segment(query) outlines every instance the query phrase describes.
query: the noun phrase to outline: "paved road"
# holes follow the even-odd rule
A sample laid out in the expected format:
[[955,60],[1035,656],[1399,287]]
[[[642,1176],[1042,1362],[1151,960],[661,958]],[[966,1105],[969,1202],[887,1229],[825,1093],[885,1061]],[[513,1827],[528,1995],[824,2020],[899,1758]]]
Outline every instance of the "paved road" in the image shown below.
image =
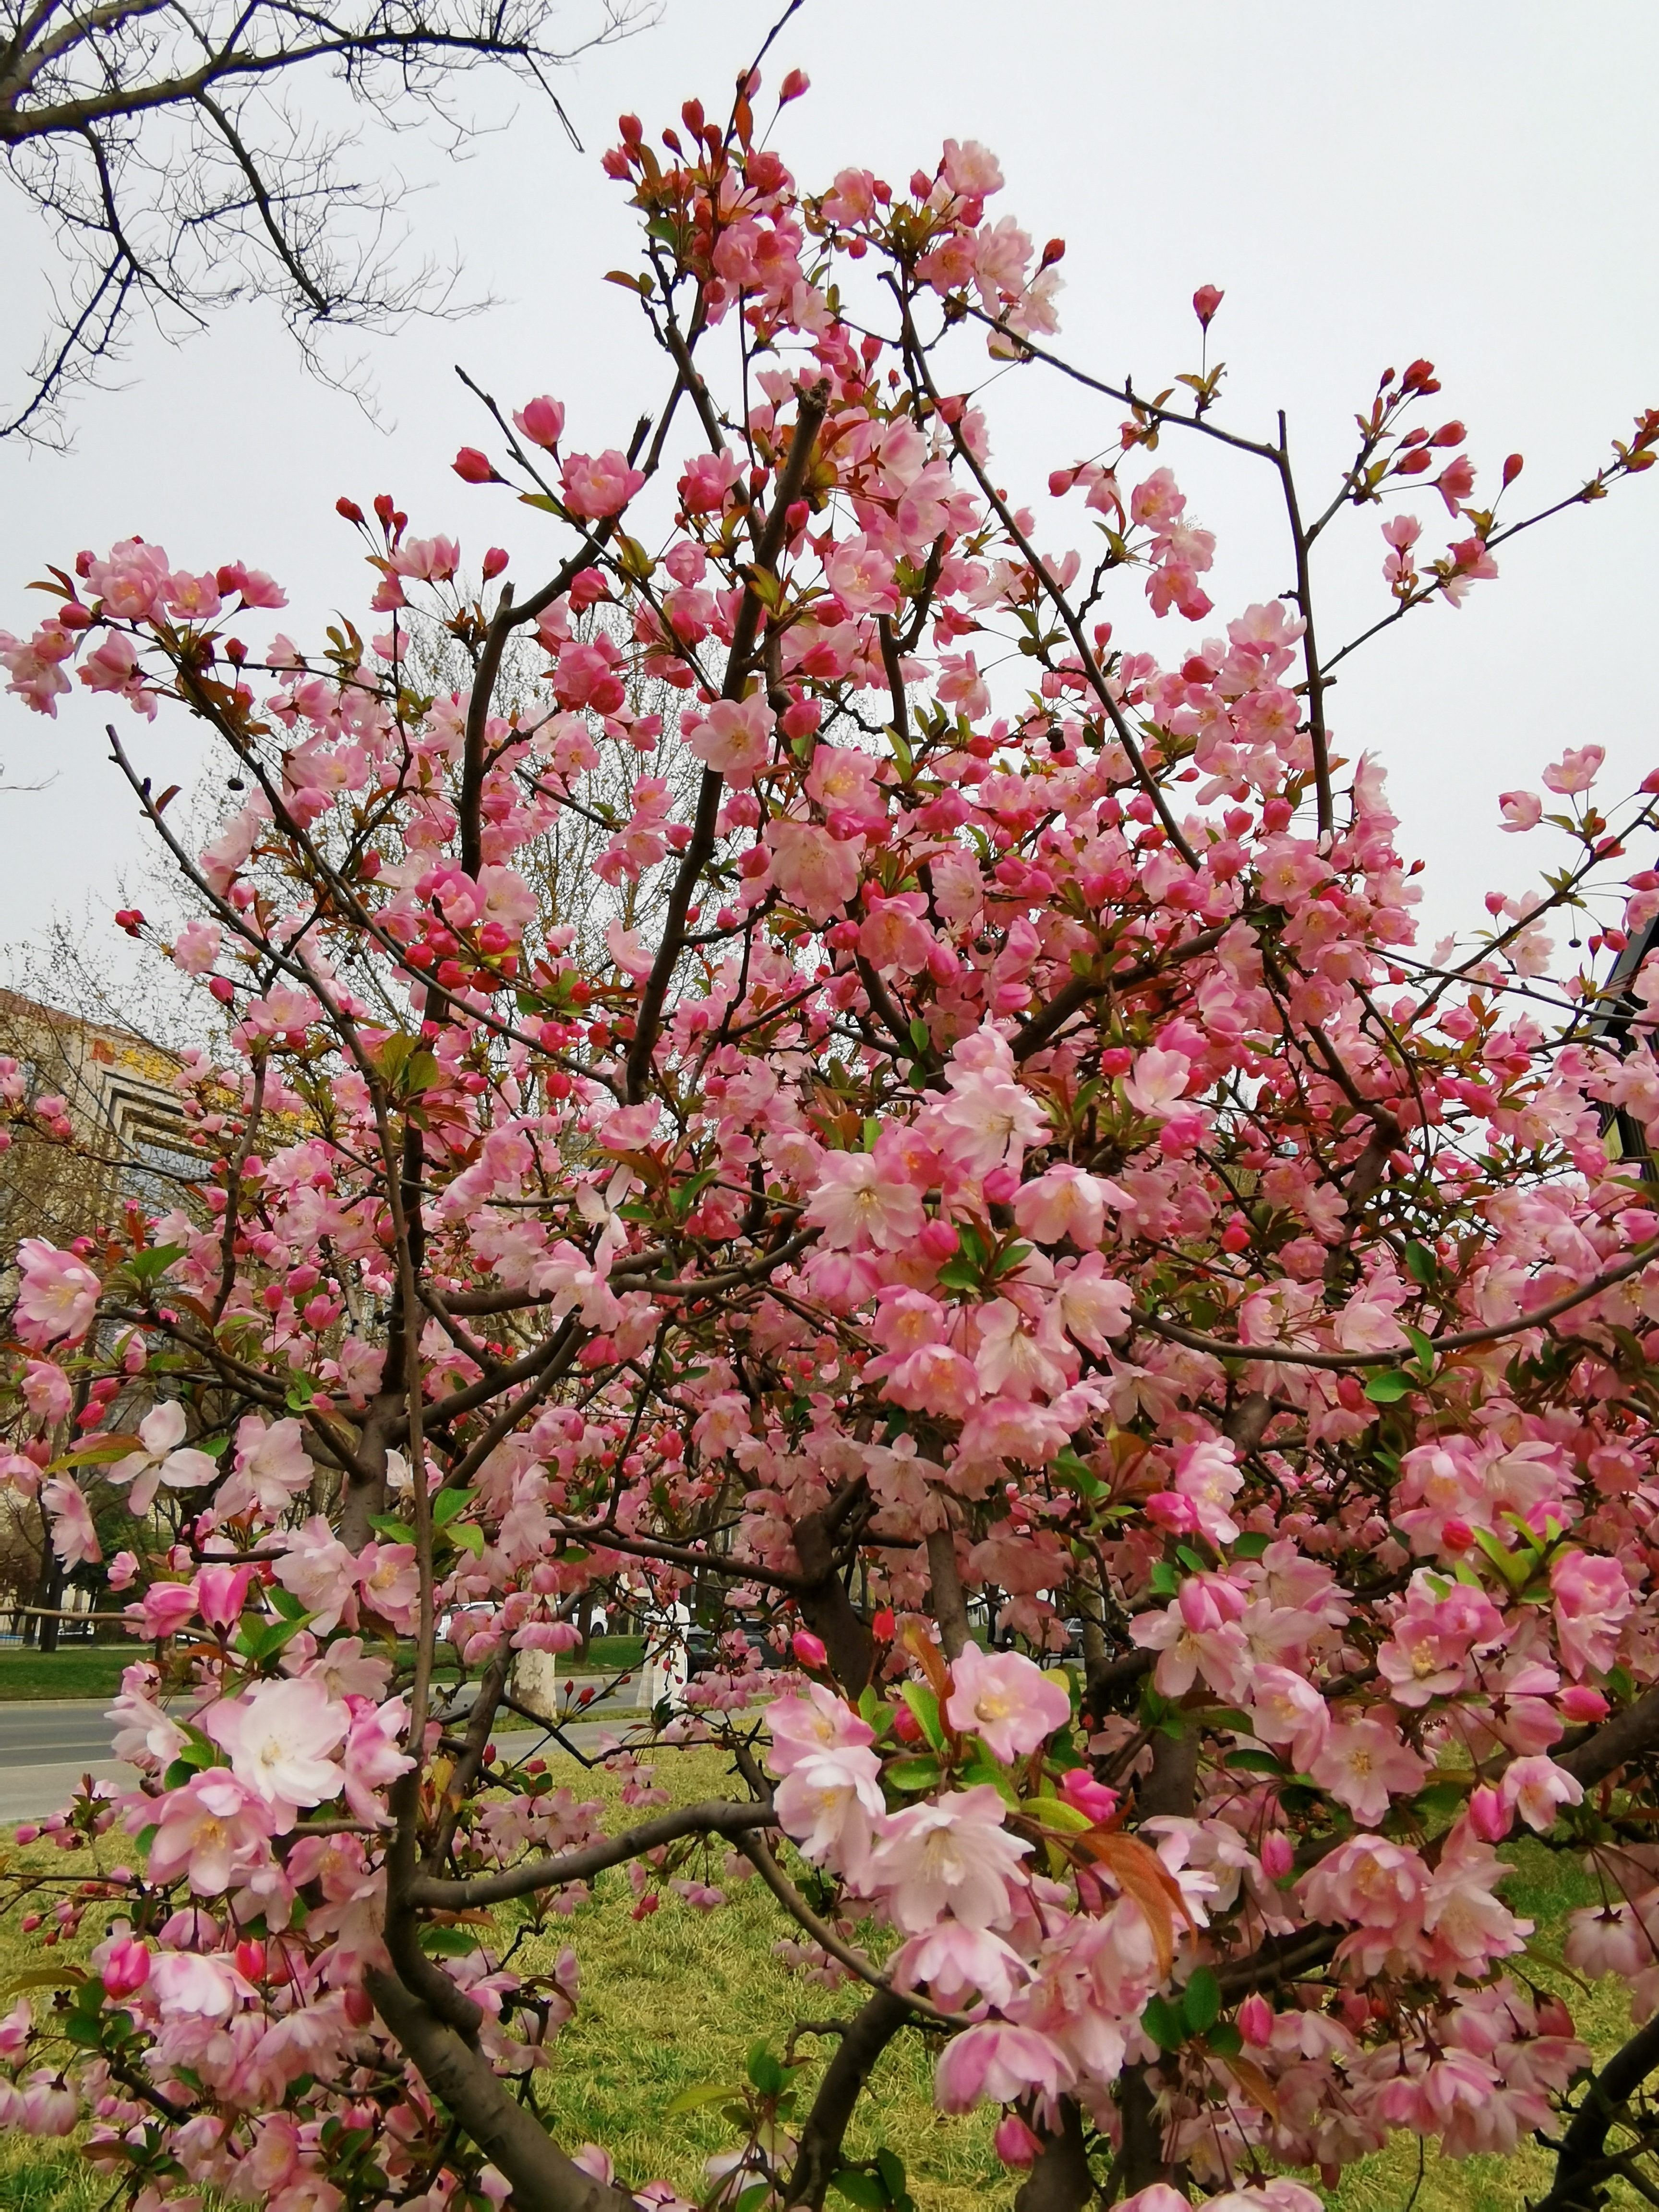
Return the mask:
[[[65,1806],[87,1772],[126,1789],[136,1780],[133,1770],[112,1758],[112,1728],[106,1717],[106,1701],[40,1702],[0,1700],[0,1826],[39,1819]],[[619,1734],[639,1716],[631,1683],[620,1695],[595,1705],[570,1731],[572,1741],[590,1754],[605,1731]],[[556,1747],[514,1720],[514,1733],[498,1729],[495,1740],[502,1754],[516,1762]]]

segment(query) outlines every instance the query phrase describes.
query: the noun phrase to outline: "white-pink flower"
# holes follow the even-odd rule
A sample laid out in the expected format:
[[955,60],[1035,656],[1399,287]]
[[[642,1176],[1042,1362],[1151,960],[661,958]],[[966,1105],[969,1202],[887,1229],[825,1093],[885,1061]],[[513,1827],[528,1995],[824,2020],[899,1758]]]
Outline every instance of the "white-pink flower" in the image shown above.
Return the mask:
[[880,1250],[900,1251],[913,1243],[922,1230],[927,1218],[920,1194],[870,1152],[836,1152],[823,1155],[818,1182],[806,1206],[805,1219],[823,1231],[825,1245],[830,1249],[860,1249],[871,1245]]
[[356,1557],[337,1538],[328,1520],[318,1514],[287,1538],[287,1551],[276,1565],[276,1577],[313,1616],[308,1625],[318,1635],[325,1635],[345,1618],[349,1626],[356,1626],[356,1603],[360,1569]]
[[861,1747],[844,1744],[805,1756],[794,1763],[778,1787],[775,1798],[780,1823],[804,1856],[814,1863],[827,1864],[861,1887],[866,1883],[876,1827],[885,1814],[878,1762],[872,1752]]
[[1193,1066],[1188,1055],[1178,1051],[1149,1048],[1137,1055],[1132,1072],[1123,1079],[1124,1093],[1129,1103],[1140,1114],[1155,1118],[1166,1118],[1179,1110]]
[[921,1933],[948,1912],[969,1927],[1006,1927],[1013,1913],[1010,1888],[1024,1876],[1021,1861],[1031,1846],[1007,1834],[1003,1824],[1006,1808],[997,1790],[988,1784],[905,1808],[890,1816],[873,1861],[872,1886],[887,1893],[888,1910],[896,1924],[907,1934]]
[[302,1447],[300,1420],[289,1417],[267,1426],[261,1416],[249,1413],[237,1426],[234,1472],[215,1501],[220,1516],[228,1519],[255,1509],[270,1519],[286,1510],[293,1499],[311,1485],[313,1466]]
[[25,1341],[38,1348],[61,1339],[78,1341],[91,1323],[102,1285],[98,1276],[75,1254],[59,1249],[42,1238],[27,1238],[19,1246],[18,1262],[22,1274],[16,1301],[15,1327]]
[[766,1718],[773,1738],[767,1762],[775,1774],[785,1778],[804,1759],[827,1750],[871,1745],[874,1732],[857,1712],[819,1683],[808,1684],[805,1694],[776,1698],[767,1710]]
[[1241,1533],[1229,1510],[1243,1482],[1231,1442],[1221,1438],[1208,1438],[1182,1447],[1176,1456],[1173,1490],[1191,1503],[1200,1531],[1218,1546],[1234,1543]]
[[148,1513],[161,1484],[176,1489],[197,1488],[216,1479],[219,1470],[215,1459],[194,1448],[179,1449],[187,1429],[184,1407],[175,1400],[157,1406],[138,1424],[137,1432],[143,1449],[122,1458],[108,1470],[111,1481],[131,1485],[127,1501],[129,1511],[140,1517]]
[[1377,1718],[1368,1717],[1331,1729],[1327,1742],[1308,1770],[1315,1781],[1347,1807],[1361,1826],[1374,1827],[1384,1820],[1393,1796],[1414,1794],[1429,1768],[1426,1762],[1406,1745],[1397,1730]]
[[227,1957],[179,1952],[163,1952],[154,1959],[149,1979],[149,1993],[165,2014],[185,2014],[215,2021],[227,2020],[254,1991]]
[[102,1556],[88,1502],[76,1483],[70,1478],[55,1478],[43,1485],[40,1499],[51,1524],[52,1545],[56,1554],[67,1568],[98,1562]]
[[345,1781],[340,1766],[330,1757],[346,1738],[350,1717],[347,1708],[333,1701],[317,1680],[304,1677],[258,1683],[242,1698],[221,1701],[207,1711],[201,1723],[208,1735],[230,1753],[233,1772],[270,1806],[273,1828],[282,1833],[292,1826],[297,1810],[337,1796]]
[[743,701],[720,700],[709,708],[706,719],[696,725],[688,737],[689,750],[707,766],[722,775],[733,789],[747,789],[769,763],[775,714],[759,690]]
[[238,1863],[268,1857],[271,1825],[270,1807],[265,1799],[232,1772],[217,1767],[200,1773],[162,1800],[156,1830],[151,1844],[149,1872],[152,1881],[166,1883],[183,1874],[198,1895],[216,1895],[227,1889]]
[[1577,1778],[1544,1753],[1514,1759],[1504,1773],[1502,1788],[1504,1803],[1520,1812],[1522,1818],[1538,1833],[1547,1832],[1554,1824],[1560,1806],[1576,1806],[1583,1802],[1583,1791]]
[[951,1727],[962,1734],[977,1735],[997,1759],[1006,1764],[1036,1750],[1072,1717],[1069,1693],[1019,1652],[986,1653],[970,1641],[951,1665],[952,1688],[944,1711]]

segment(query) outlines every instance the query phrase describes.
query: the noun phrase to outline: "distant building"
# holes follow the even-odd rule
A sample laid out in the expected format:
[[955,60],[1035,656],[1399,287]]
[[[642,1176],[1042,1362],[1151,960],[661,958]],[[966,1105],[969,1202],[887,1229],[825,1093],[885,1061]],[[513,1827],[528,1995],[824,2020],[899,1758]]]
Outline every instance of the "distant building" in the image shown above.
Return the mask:
[[[0,1247],[12,1247],[23,1236],[40,1234],[60,1242],[115,1218],[128,1201],[155,1212],[179,1205],[204,1172],[173,1083],[179,1065],[172,1055],[133,1032],[67,1012],[0,988],[0,1055],[15,1063],[24,1099],[8,1118],[13,1142],[0,1158]],[[43,1127],[38,1103],[60,1099],[73,1138],[57,1141]]]

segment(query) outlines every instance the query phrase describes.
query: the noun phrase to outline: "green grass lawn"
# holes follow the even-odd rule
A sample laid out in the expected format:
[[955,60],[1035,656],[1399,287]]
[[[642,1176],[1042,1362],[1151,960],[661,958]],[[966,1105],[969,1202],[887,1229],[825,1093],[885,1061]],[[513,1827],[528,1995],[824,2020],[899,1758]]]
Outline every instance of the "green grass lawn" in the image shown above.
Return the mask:
[[[776,2048],[793,2022],[835,2019],[855,2008],[854,1992],[825,1992],[786,1972],[772,1953],[781,1931],[773,1903],[754,1880],[738,1886],[726,1908],[700,1915],[666,1893],[655,1916],[636,1923],[626,1877],[619,1869],[600,1877],[592,1902],[525,1946],[528,1964],[549,1966],[567,1942],[580,1960],[580,2002],[575,2019],[561,2032],[538,2094],[557,2136],[568,2147],[599,2140],[634,2185],[662,2175],[696,2202],[706,2193],[705,2158],[729,2145],[730,2131],[715,2111],[669,2113],[678,2094],[704,2083],[739,2080],[751,2042],[769,2036]],[[888,2050],[847,2147],[857,2157],[884,2144],[902,2156],[920,2212],[1009,2212],[1017,2183],[991,2152],[991,2114],[945,2119],[932,2106],[932,2052],[922,2036],[908,2032]],[[1341,2212],[1517,2212],[1547,2188],[1550,2154],[1529,2142],[1513,2158],[1449,2161],[1429,2152],[1419,2179],[1417,2142],[1406,2137],[1351,2170],[1327,2201]],[[0,2138],[0,2212],[94,2212],[109,2200],[111,2185],[69,2144],[37,2144],[15,2136]],[[1518,1871],[1508,1891],[1515,1909],[1537,1920],[1546,1943],[1566,1911],[1592,1897],[1578,1866],[1526,1841],[1513,1849]],[[1626,1990],[1614,1979],[1589,1991],[1545,1966],[1538,1978],[1562,1987],[1583,2037],[1603,2058],[1628,2033]],[[677,1803],[732,1788],[720,1753],[704,1750],[660,1757],[657,1778]],[[611,1825],[623,1824],[617,1783],[558,1757],[549,1760],[556,1779],[612,1807]],[[0,1921],[0,1988],[38,1955]],[[707,1878],[720,1880],[723,1848],[711,1855]],[[804,2039],[802,2051],[828,2054],[829,2045]],[[1613,2203],[1637,2209],[1636,2197],[1620,2190]],[[98,1847],[113,1859],[118,1838]]]
[[124,1640],[120,1644],[101,1645],[77,1644],[48,1654],[21,1649],[0,1650],[0,1701],[112,1698],[118,1690],[122,1669],[150,1648]]
[[[118,1691],[122,1669],[135,1659],[151,1656],[152,1646],[125,1639],[118,1644],[94,1645],[78,1643],[49,1654],[22,1649],[0,1650],[0,1701],[112,1698]],[[586,1653],[567,1665],[567,1671],[580,1675],[605,1675],[638,1668],[642,1661],[642,1639],[619,1636],[593,1638]],[[0,2196],[0,2212],[11,2212],[3,2196]],[[454,1671],[439,1668],[441,1678]]]

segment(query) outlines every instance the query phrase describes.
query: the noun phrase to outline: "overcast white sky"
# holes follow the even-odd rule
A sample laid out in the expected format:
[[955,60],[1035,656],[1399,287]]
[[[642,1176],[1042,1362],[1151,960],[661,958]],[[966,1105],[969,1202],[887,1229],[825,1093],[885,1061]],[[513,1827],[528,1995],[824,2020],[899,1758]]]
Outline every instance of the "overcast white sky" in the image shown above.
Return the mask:
[[[803,65],[814,90],[787,116],[782,149],[805,184],[857,161],[902,181],[951,135],[990,143],[1009,181],[993,209],[1068,241],[1060,344],[1071,358],[1153,391],[1193,360],[1192,290],[1212,281],[1228,295],[1212,339],[1231,366],[1225,419],[1263,434],[1283,404],[1310,495],[1332,477],[1382,368],[1426,353],[1443,374],[1444,410],[1467,421],[1485,492],[1504,453],[1522,450],[1533,501],[1581,483],[1659,389],[1659,317],[1647,240],[1655,187],[1647,6],[1636,0],[1403,0],[1386,12],[1322,0],[1187,0],[1179,8],[1110,0],[810,0],[775,49],[769,80]],[[775,12],[775,0],[668,0],[659,27],[583,61],[559,86],[588,156],[531,107],[460,164],[399,139],[417,241],[465,255],[468,284],[502,304],[459,325],[421,325],[370,348],[383,427],[308,376],[265,311],[240,308],[181,350],[138,344],[122,392],[83,396],[70,458],[0,447],[0,627],[23,630],[46,605],[22,587],[43,562],[137,532],[196,569],[240,556],[280,577],[303,638],[331,606],[361,609],[365,574],[334,499],[392,489],[421,532],[457,532],[471,560],[500,541],[526,579],[536,560],[537,519],[448,472],[459,443],[487,443],[488,424],[452,372],[459,360],[506,403],[545,390],[566,398],[578,448],[621,444],[661,380],[605,270],[633,260],[626,198],[597,168],[623,107],[659,129],[693,91],[716,106]],[[1476,917],[1485,888],[1519,889],[1537,848],[1498,834],[1495,792],[1536,776],[1565,743],[1602,742],[1626,787],[1659,758],[1650,653],[1659,562],[1659,472],[1518,543],[1465,610],[1426,609],[1355,661],[1330,704],[1340,750],[1379,749],[1389,763],[1406,850],[1427,859],[1437,924]],[[141,836],[100,738],[104,714],[79,696],[51,724],[0,698],[3,780],[48,787],[0,795],[0,941],[15,942],[55,907],[113,908]],[[1224,615],[1290,583],[1266,476],[1176,448],[1195,515],[1223,533],[1213,594]],[[1042,507],[1047,471],[1109,442],[1117,412],[1009,377],[994,396],[1000,477]],[[1321,629],[1327,648],[1382,601],[1376,516],[1353,517],[1328,558]],[[191,781],[199,752],[187,721],[125,725],[157,781]],[[34,245],[7,199],[0,277],[22,331]],[[1428,494],[1414,504],[1431,531],[1440,506]]]

